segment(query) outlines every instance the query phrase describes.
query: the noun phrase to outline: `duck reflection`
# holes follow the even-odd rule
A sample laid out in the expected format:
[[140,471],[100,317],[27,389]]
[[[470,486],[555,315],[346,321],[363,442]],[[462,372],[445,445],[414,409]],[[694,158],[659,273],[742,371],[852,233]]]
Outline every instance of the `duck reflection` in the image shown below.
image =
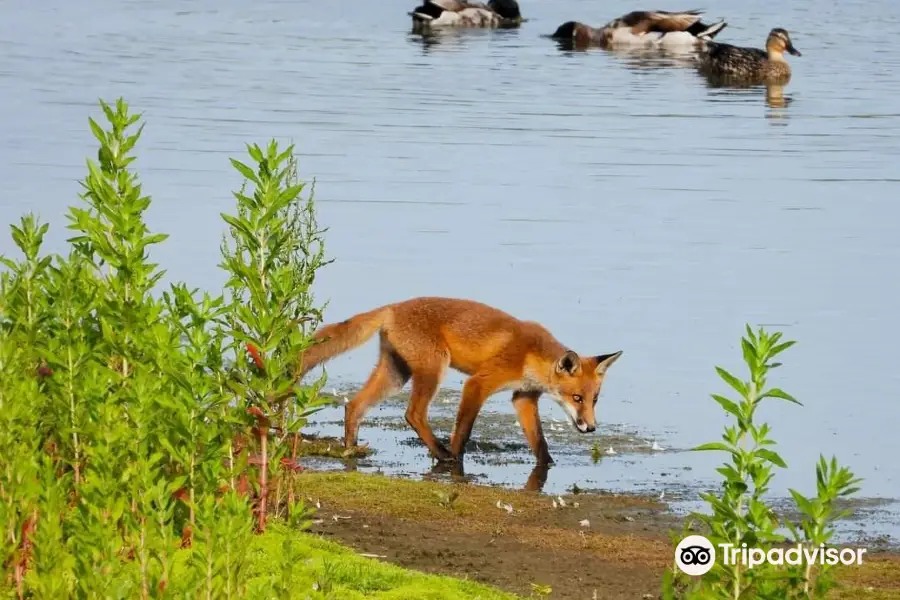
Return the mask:
[[785,93],[786,84],[781,82],[749,83],[716,76],[705,76],[706,85],[714,95],[736,98],[755,98],[763,96],[767,106],[771,108],[782,109],[786,108],[793,102],[793,98]]

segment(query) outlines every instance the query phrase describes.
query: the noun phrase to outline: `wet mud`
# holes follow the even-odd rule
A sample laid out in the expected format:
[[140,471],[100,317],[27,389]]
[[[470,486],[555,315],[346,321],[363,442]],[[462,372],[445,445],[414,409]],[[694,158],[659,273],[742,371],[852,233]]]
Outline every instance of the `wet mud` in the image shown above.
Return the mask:
[[[555,464],[550,469],[537,467],[512,412],[505,413],[488,403],[479,416],[462,465],[448,466],[433,461],[404,418],[407,395],[401,392],[369,412],[360,429],[360,447],[347,454],[342,444],[344,404],[354,389],[333,390],[333,404],[314,414],[307,427],[300,460],[306,469],[301,479],[301,494],[316,510],[311,530],[357,549],[361,553],[421,571],[453,575],[490,584],[529,598],[536,589],[552,589],[552,598],[659,598],[662,573],[672,562],[670,531],[680,531],[684,513],[705,508],[696,495],[703,489],[689,464],[687,449],[669,446],[666,432],[645,431],[631,424],[601,423],[594,435],[579,434],[565,422],[544,416],[543,426]],[[846,505],[853,515],[841,523],[839,543],[868,547],[867,563],[861,567],[841,567],[843,587],[830,598],[900,598],[900,552],[893,536],[871,535],[872,523],[884,518],[889,501],[862,498]],[[431,406],[429,420],[437,436],[447,443],[458,402],[458,393],[444,389]],[[790,516],[790,500],[775,498],[775,507]]]
[[[671,432],[645,430],[635,424],[600,422],[594,435],[579,434],[565,419],[543,416],[543,430],[555,463],[548,469],[538,469],[513,412],[503,412],[503,403],[489,400],[477,419],[462,467],[436,463],[404,418],[408,393],[395,394],[371,410],[363,421],[359,435],[360,447],[348,454],[342,446],[344,403],[354,395],[355,387],[328,390],[332,404],[313,415],[306,429],[311,439],[303,444],[302,464],[309,469],[355,471],[442,482],[463,482],[542,492],[547,495],[572,493],[628,495],[659,500],[675,518],[706,507],[697,494],[712,490],[708,472],[705,479],[695,475],[689,448],[672,447],[667,438]],[[851,515],[836,524],[839,543],[858,543],[874,549],[900,550],[900,525],[896,499],[854,498],[843,506]],[[442,389],[430,407],[429,421],[437,437],[448,444],[459,400],[459,391]],[[772,497],[771,502],[786,515],[792,515],[793,499]]]

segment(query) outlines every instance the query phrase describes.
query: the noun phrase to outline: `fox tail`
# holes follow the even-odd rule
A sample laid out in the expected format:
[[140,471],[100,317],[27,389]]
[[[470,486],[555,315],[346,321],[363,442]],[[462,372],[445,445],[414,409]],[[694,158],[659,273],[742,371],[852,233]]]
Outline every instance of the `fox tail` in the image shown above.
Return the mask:
[[389,313],[387,306],[367,312],[361,313],[341,322],[326,325],[317,330],[313,336],[314,344],[301,353],[297,375],[298,380],[315,367],[335,357],[360,346],[381,330]]

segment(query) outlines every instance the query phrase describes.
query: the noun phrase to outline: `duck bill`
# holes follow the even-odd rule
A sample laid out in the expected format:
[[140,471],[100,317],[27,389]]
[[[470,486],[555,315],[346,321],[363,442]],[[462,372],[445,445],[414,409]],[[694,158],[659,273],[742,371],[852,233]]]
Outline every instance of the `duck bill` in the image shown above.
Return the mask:
[[801,52],[796,49],[792,44],[788,44],[786,48],[786,49],[791,55],[798,56],[802,56]]

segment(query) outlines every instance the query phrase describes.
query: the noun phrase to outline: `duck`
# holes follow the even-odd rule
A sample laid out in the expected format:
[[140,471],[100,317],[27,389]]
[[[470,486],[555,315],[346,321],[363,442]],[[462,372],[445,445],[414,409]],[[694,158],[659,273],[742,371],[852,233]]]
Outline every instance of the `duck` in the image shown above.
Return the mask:
[[703,11],[695,10],[673,12],[660,10],[652,11],[639,10],[631,12],[610,21],[601,27],[596,28],[577,21],[568,21],[559,26],[551,38],[571,43],[578,47],[597,46],[605,49],[623,47],[641,47],[654,46],[664,48],[680,48],[695,49],[702,40],[711,40],[728,25],[723,19],[710,25],[702,21]]
[[422,4],[409,13],[412,18],[414,30],[426,30],[435,28],[454,27],[485,28],[502,28],[515,27],[524,22],[517,0],[490,0],[486,3],[467,0],[422,0]]
[[700,72],[709,77],[747,83],[766,83],[785,82],[791,78],[791,68],[784,56],[785,52],[798,57],[803,55],[794,47],[789,32],[779,26],[769,31],[764,50],[752,47],[742,47],[720,42],[704,41],[697,54]]

